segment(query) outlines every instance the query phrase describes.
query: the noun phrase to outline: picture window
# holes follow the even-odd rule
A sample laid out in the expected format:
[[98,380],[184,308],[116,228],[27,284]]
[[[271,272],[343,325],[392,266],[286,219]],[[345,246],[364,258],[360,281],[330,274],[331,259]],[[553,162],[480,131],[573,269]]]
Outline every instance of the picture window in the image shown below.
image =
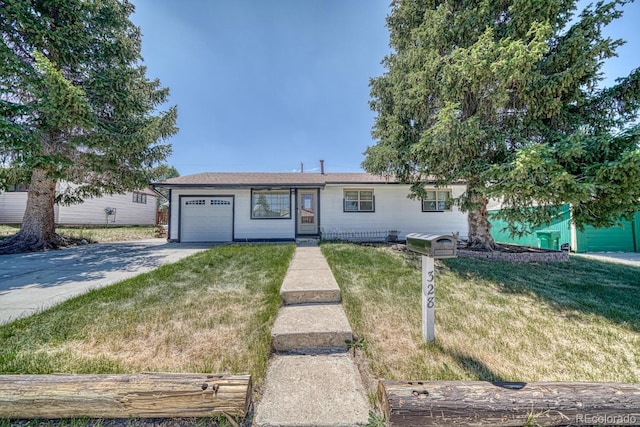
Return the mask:
[[280,219],[291,218],[291,194],[289,190],[252,190],[251,217],[253,219]]

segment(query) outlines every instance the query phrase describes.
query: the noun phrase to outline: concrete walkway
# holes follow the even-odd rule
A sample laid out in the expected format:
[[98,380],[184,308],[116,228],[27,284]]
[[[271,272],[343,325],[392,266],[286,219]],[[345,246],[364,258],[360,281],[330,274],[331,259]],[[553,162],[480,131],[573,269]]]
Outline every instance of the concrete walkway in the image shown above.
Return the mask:
[[156,268],[161,265],[172,263],[212,246],[212,244],[201,244],[167,243],[165,239],[149,239],[145,240],[114,243],[93,244],[52,251],[0,256],[0,324],[7,323],[18,318],[27,316],[90,290],[110,285]]
[[281,294],[286,305],[280,309],[272,330],[274,353],[267,371],[262,401],[257,404],[254,426],[353,426],[367,424],[370,407],[359,372],[352,357],[349,353],[345,340],[352,339],[352,331],[341,304],[340,290],[320,249],[316,247],[297,247],[282,285]]

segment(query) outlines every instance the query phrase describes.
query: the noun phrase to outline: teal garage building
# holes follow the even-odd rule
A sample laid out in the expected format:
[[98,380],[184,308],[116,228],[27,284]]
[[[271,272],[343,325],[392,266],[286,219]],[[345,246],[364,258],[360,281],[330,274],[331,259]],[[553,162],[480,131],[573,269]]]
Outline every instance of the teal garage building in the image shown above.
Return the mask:
[[598,228],[587,226],[581,231],[571,225],[570,216],[570,209],[567,204],[552,222],[543,227],[533,228],[529,227],[532,233],[519,237],[515,236],[511,237],[506,229],[506,222],[494,218],[490,215],[499,211],[491,209],[489,219],[492,225],[491,234],[497,243],[513,244],[557,250],[561,249],[563,245],[568,245],[571,251],[578,253],[599,252],[640,252],[640,211],[630,220],[621,219],[619,225],[607,228]]

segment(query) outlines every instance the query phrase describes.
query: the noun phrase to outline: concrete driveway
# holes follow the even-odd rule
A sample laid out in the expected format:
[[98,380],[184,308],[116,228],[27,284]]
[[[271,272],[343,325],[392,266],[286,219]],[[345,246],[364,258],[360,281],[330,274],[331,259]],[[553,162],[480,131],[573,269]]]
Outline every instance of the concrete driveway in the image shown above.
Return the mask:
[[195,253],[211,248],[213,244],[168,243],[163,239],[151,239],[147,240],[113,243],[93,244],[54,251],[0,256],[0,325],[19,318],[27,316],[90,290],[106,286],[154,269],[164,264],[170,264]]
[[586,258],[599,260],[600,261],[612,262],[617,263],[640,267],[640,253],[624,252],[592,252],[594,253],[578,254],[573,254],[573,255]]

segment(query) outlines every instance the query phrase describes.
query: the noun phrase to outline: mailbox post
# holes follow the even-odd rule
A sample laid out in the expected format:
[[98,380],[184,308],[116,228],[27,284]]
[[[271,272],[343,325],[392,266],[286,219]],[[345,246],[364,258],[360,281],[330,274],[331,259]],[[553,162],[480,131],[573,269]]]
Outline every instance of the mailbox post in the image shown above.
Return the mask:
[[407,249],[422,254],[422,332],[424,341],[431,342],[435,341],[435,277],[434,260],[437,258],[453,258],[457,256],[457,239],[451,236],[415,233],[411,233],[406,236],[407,244]]

